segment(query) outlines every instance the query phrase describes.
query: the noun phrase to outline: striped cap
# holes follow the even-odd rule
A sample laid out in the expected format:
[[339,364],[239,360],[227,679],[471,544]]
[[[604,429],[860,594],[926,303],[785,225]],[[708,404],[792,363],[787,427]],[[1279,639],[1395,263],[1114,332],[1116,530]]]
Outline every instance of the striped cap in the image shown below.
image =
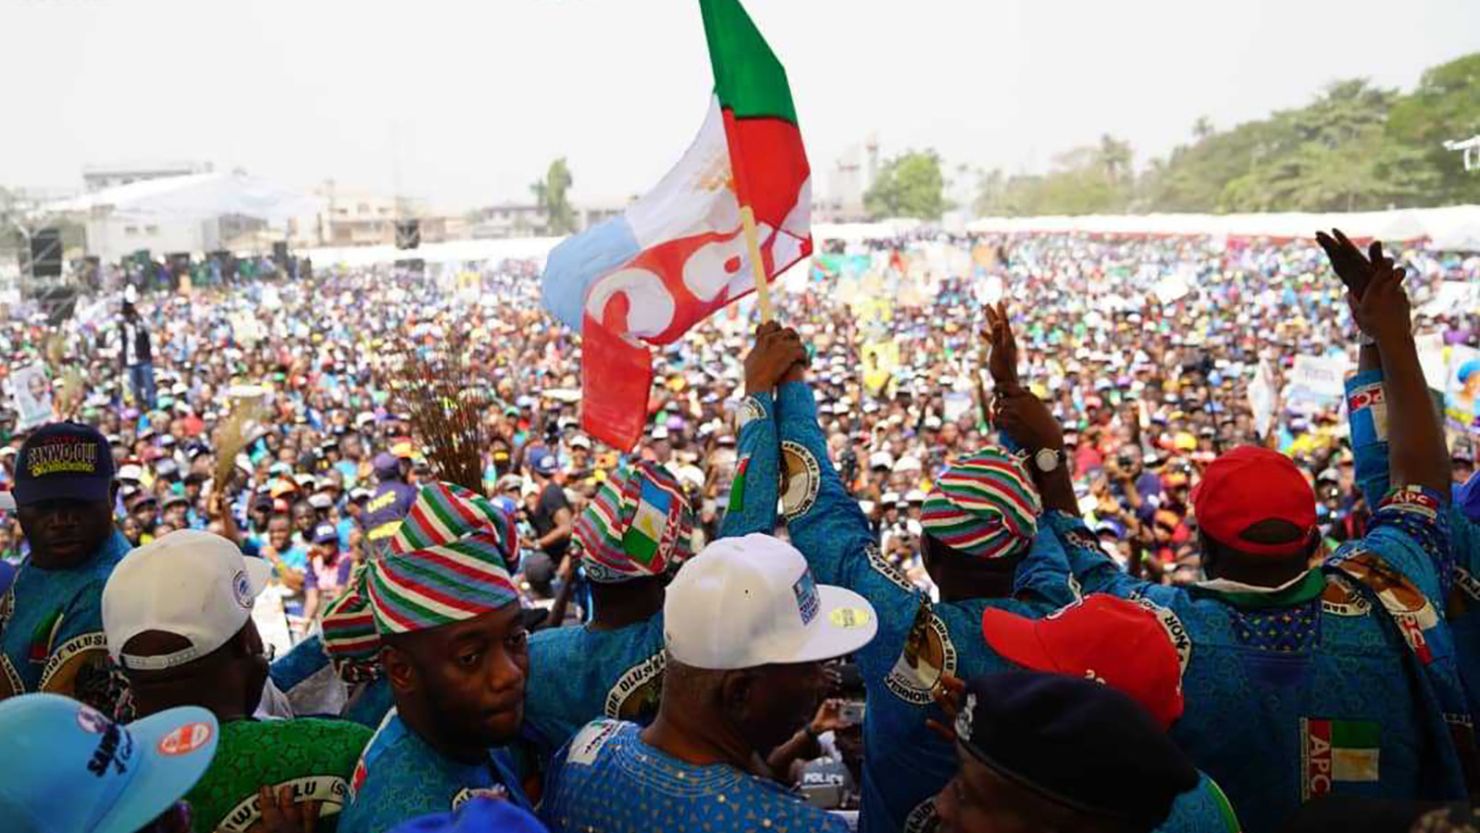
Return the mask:
[[646,461],[639,461],[603,481],[593,500],[574,525],[574,536],[582,544],[583,567],[591,581],[610,583],[663,574],[669,566],[683,561],[692,554],[693,512],[678,481],[666,469]]
[[327,606],[322,618],[322,640],[324,649],[341,680],[351,684],[375,679],[382,673],[379,658],[380,639],[370,607],[367,585],[368,568],[358,566],[345,592]]
[[505,562],[507,516],[487,499],[454,484],[435,482],[421,488],[411,510],[402,521],[385,554],[369,562],[367,584],[371,610],[379,634],[410,632],[431,629],[478,616],[518,602],[518,595]]
[[1000,447],[990,446],[959,460],[943,474],[923,504],[921,522],[926,532],[944,545],[974,557],[988,559],[1011,556],[1027,548],[1036,534],[1037,518],[1041,511],[1040,498],[1027,473],[1016,457]]

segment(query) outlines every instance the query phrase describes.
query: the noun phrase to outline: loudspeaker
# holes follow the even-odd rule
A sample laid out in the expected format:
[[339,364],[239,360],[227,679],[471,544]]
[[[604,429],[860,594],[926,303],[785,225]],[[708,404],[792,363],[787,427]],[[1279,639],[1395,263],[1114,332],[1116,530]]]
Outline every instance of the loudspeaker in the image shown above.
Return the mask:
[[80,264],[79,279],[85,287],[95,292],[101,287],[101,260],[99,256],[89,255],[84,257]]
[[55,228],[44,228],[36,231],[30,238],[31,272],[32,277],[60,277],[62,273],[62,252],[60,232]]
[[397,272],[421,275],[425,273],[425,260],[421,258],[413,258],[411,259],[402,259],[394,262],[394,267]]
[[177,276],[183,273],[189,272],[191,267],[191,257],[189,253],[185,252],[178,252],[167,255],[167,261],[169,269],[172,274]]
[[289,258],[288,245],[286,241],[277,241],[273,243],[273,259],[275,264],[280,267],[286,268]]
[[419,221],[415,219],[396,221],[395,226],[396,248],[401,249],[415,249],[419,247],[420,239]]
[[49,326],[58,326],[73,317],[79,292],[75,286],[56,284],[49,284],[45,286],[38,286],[34,292],[34,298],[40,311],[46,315]]

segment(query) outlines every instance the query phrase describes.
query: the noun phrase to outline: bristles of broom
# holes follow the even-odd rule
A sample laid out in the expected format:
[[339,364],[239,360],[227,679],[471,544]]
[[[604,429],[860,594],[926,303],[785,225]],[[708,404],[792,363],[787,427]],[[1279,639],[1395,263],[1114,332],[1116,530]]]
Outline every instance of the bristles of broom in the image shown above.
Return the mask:
[[413,350],[400,354],[392,386],[393,395],[401,410],[409,416],[413,437],[425,450],[430,469],[436,478],[482,495],[482,454],[486,439],[482,423],[483,398],[477,394],[478,385],[460,355],[451,352],[430,360],[423,358]]

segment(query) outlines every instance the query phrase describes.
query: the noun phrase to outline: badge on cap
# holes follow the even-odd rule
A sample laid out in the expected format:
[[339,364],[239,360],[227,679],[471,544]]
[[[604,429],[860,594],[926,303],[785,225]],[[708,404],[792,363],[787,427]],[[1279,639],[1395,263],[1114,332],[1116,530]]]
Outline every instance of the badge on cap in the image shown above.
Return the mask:
[[244,610],[252,607],[253,600],[251,592],[250,581],[245,571],[241,570],[236,573],[233,579],[232,586],[233,594],[236,601]]
[[188,754],[204,746],[212,738],[212,726],[207,722],[193,722],[176,728],[161,738],[156,745],[159,753],[168,756],[178,756]]

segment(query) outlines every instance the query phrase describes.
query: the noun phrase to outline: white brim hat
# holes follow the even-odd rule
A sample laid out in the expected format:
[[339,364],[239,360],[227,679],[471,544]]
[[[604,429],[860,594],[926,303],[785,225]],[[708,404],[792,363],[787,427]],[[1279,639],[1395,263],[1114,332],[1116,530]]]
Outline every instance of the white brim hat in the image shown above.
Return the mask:
[[815,662],[844,656],[865,647],[877,634],[877,615],[869,602],[856,592],[840,587],[816,584],[804,556],[790,545],[766,534],[753,534],[742,537],[718,539],[684,564],[668,588],[664,605],[666,649],[676,662],[696,668],[715,670],[752,668],[766,665]]

